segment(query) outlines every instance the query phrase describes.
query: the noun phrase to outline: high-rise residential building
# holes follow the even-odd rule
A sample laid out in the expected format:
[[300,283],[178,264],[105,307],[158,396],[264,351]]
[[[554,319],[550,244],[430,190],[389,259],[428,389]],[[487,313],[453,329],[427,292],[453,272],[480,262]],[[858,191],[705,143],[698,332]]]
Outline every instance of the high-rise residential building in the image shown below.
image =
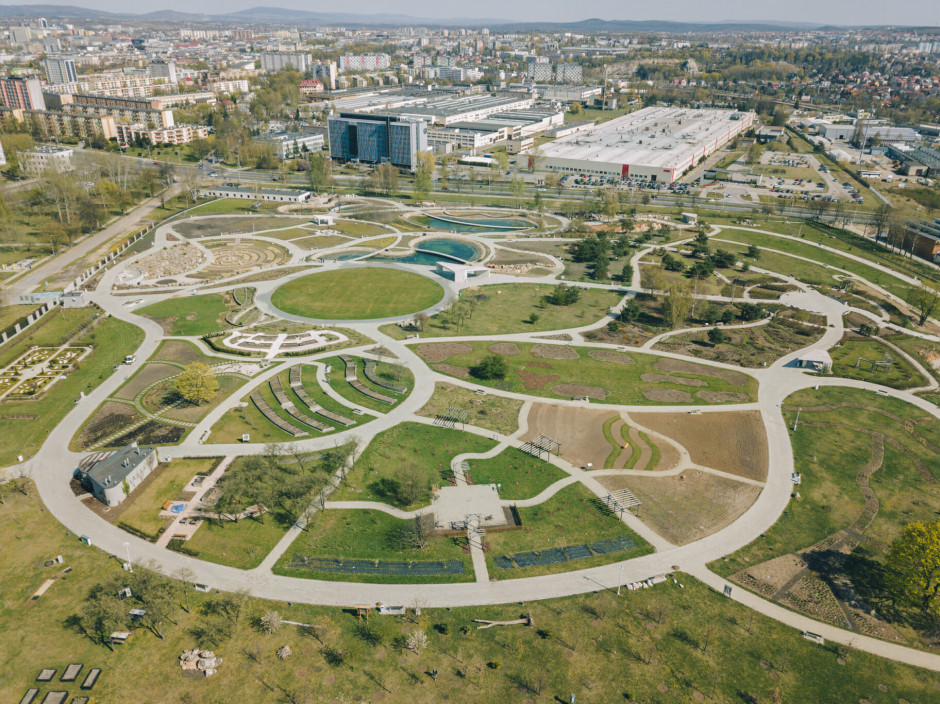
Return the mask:
[[552,66],[548,57],[530,57],[527,59],[526,72],[528,80],[536,82],[544,82],[551,81],[553,77]]
[[414,118],[354,113],[341,113],[328,119],[330,158],[340,161],[357,161],[376,164],[388,162],[397,167],[415,171],[418,152],[428,150],[426,121]]
[[38,79],[15,76],[0,78],[0,100],[6,108],[33,110],[45,110],[45,103],[41,88],[41,84]]
[[151,61],[148,67],[148,75],[154,79],[161,79],[165,82],[174,84],[178,83],[177,71],[175,62],[171,61],[158,60]]
[[63,57],[51,57],[44,60],[43,63],[49,84],[58,84],[69,83],[77,81],[77,73],[74,59]]
[[280,52],[278,53],[269,53],[261,55],[261,70],[268,72],[276,72],[284,70],[289,67],[297,71],[306,72],[310,69],[311,63],[311,58],[309,54]]
[[558,83],[580,84],[583,80],[583,70],[581,65],[576,63],[558,63],[556,69],[556,79]]
[[311,64],[310,69],[312,77],[320,80],[327,89],[332,90],[336,90],[337,69],[337,65],[335,61],[317,62]]
[[45,37],[40,40],[40,44],[42,48],[42,51],[48,54],[59,54],[62,50],[61,40],[56,37]]
[[373,54],[355,55],[347,54],[339,58],[338,63],[339,69],[345,71],[371,71],[389,68],[390,64],[390,59],[389,54]]

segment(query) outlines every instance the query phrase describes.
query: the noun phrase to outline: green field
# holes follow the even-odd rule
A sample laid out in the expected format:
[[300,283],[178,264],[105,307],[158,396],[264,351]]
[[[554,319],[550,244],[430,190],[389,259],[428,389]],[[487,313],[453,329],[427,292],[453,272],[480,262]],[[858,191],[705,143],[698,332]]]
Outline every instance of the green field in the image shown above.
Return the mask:
[[[829,351],[833,361],[832,374],[846,378],[867,381],[899,389],[905,389],[926,386],[929,382],[906,359],[875,338],[867,339],[844,339],[839,346]],[[873,363],[883,361],[889,358],[894,361],[890,369],[882,371],[874,368]]]
[[568,476],[563,470],[543,460],[538,459],[511,446],[491,459],[468,459],[469,474],[475,484],[500,484],[499,494],[501,499],[510,500],[521,500],[533,497],[556,481]]
[[[505,379],[484,379],[472,377],[470,370],[491,353],[488,342],[468,343],[429,343],[416,345],[416,351],[430,361],[432,368],[441,373],[470,379],[475,383],[503,390],[543,397],[568,399],[586,396],[603,403],[631,405],[657,405],[663,403],[744,402],[755,399],[758,381],[742,372],[728,372],[699,365],[688,367],[688,371],[666,372],[655,365],[664,363],[660,358],[640,353],[614,353],[613,360],[591,357],[600,354],[612,354],[581,346],[517,344],[518,353],[503,355],[508,371]],[[708,401],[702,394],[709,395],[713,393],[730,394],[715,401]],[[656,380],[647,382],[641,378],[648,374],[657,374]],[[565,358],[548,356],[564,354]],[[728,379],[741,383],[733,384]]]
[[205,294],[180,298],[171,298],[140,309],[135,312],[159,323],[168,334],[178,336],[199,336],[215,332],[226,327],[220,322],[221,316],[229,311],[221,294]]
[[[496,445],[495,441],[466,432],[411,422],[406,422],[376,435],[359,458],[339,489],[332,495],[331,500],[357,500],[386,502],[404,509],[412,509],[428,504],[432,487],[447,484],[447,478],[451,476],[450,460],[457,455],[466,452],[482,453]],[[415,488],[410,495],[404,489],[410,474]]]
[[[445,582],[473,581],[474,573],[469,554],[465,553],[453,538],[438,537],[429,539],[425,548],[403,547],[399,540],[400,531],[410,522],[393,517],[381,511],[329,509],[317,512],[304,533],[300,534],[274,568],[274,573],[287,576],[342,581],[385,583]],[[339,572],[319,571],[290,567],[289,563],[294,556],[405,561],[456,560],[464,562],[464,571],[462,575],[405,577],[370,574],[359,575]]]
[[4,365],[18,357],[32,345],[61,345],[75,334],[72,344],[94,346],[92,353],[80,362],[76,371],[51,386],[46,395],[37,400],[13,400],[0,402],[0,434],[13,441],[0,443],[0,467],[13,464],[21,453],[26,459],[34,454],[59,422],[73,407],[73,403],[83,391],[87,394],[113,373],[114,367],[120,364],[126,355],[136,350],[143,340],[143,332],[131,324],[109,317],[99,322],[87,332],[82,333],[81,328],[92,321],[97,312],[95,308],[67,309],[58,308],[46,316],[48,322],[42,322],[4,348],[0,356]]
[[518,418],[523,402],[519,400],[486,394],[482,395],[465,388],[444,383],[438,383],[430,400],[418,413],[423,416],[434,417],[447,414],[449,410],[454,408],[468,411],[468,423],[475,426],[508,435],[516,431],[519,425]]
[[184,544],[187,549],[197,552],[199,559],[241,569],[251,569],[257,566],[285,534],[288,526],[274,516],[268,514],[263,518],[243,518],[237,522],[229,521],[204,521],[190,540]]
[[395,402],[390,404],[371,398],[352,386],[345,378],[345,363],[338,357],[331,357],[319,360],[324,364],[329,365],[331,369],[327,379],[331,388],[348,401],[383,414],[394,408],[406,398],[413,387],[414,380],[412,372],[406,368],[397,365],[377,364],[377,370],[381,373],[382,368],[389,369],[394,368],[400,372],[401,378],[393,382],[407,387],[407,391],[403,394],[398,394],[378,386],[365,377],[364,370],[364,360],[359,357],[354,357],[357,369],[356,374],[359,381],[366,387],[378,393],[395,400]]
[[[130,576],[108,554],[81,544],[46,512],[34,490],[28,497],[14,490],[0,507],[0,581],[4,585],[5,607],[0,610],[0,632],[16,635],[0,642],[0,701],[17,702],[34,683],[40,667],[63,669],[73,661],[104,669],[92,697],[99,702],[132,701],[165,704],[184,702],[283,701],[285,691],[297,701],[353,701],[356,697],[438,704],[444,695],[468,704],[500,702],[568,700],[573,692],[583,704],[602,704],[616,699],[653,702],[693,701],[734,702],[746,694],[769,702],[772,690],[784,702],[830,702],[834,691],[846,703],[867,699],[874,704],[932,701],[937,692],[933,673],[842,647],[809,643],[797,631],[758,615],[681,573],[676,575],[684,589],[670,582],[620,596],[604,589],[576,597],[493,606],[423,610],[420,618],[371,617],[368,644],[354,614],[342,609],[261,600],[232,594],[200,594],[184,584],[172,602],[162,639],[140,624],[130,626],[135,636],[125,645],[109,650],[71,624],[90,594],[148,572],[138,564]],[[194,679],[181,674],[178,654],[198,643],[221,654],[225,661],[216,677]],[[254,623],[267,610],[276,610],[282,618],[318,626],[308,632],[286,625],[273,635],[259,632]],[[418,655],[402,652],[394,639],[414,630],[426,631],[429,646]],[[510,620],[530,612],[536,625],[476,630],[474,619]],[[64,566],[73,567],[68,579],[56,581],[38,603],[26,604],[37,588]],[[56,688],[80,697],[79,682],[42,684],[40,696]],[[295,656],[282,661],[273,654],[282,645],[290,645]],[[42,561],[61,553],[64,565],[44,568]],[[136,599],[122,609],[148,606]],[[438,669],[436,684],[426,673]]]
[[272,296],[272,304],[286,313],[318,319],[343,320],[361,320],[405,315],[421,311],[438,303],[444,296],[442,288],[429,278],[408,272],[380,267],[364,267],[329,271],[295,279],[276,289]]
[[[512,579],[581,569],[640,556],[654,551],[651,547],[610,512],[599,504],[597,497],[579,483],[564,488],[539,506],[517,509],[523,526],[520,530],[487,533],[488,550],[487,560],[490,577],[496,579]],[[627,551],[595,556],[544,566],[518,567],[503,570],[495,565],[493,557],[515,553],[571,546],[628,535],[638,546]]]

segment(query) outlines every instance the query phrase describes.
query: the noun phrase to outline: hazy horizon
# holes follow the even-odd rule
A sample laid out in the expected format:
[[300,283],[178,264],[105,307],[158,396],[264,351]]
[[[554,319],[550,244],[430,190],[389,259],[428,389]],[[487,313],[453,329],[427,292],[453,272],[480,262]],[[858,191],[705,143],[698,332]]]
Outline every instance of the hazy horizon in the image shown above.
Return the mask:
[[[891,3],[845,0],[794,0],[786,4],[758,4],[743,0],[716,0],[710,4],[696,0],[678,0],[651,8],[649,4],[617,0],[598,0],[584,5],[558,0],[544,0],[535,13],[522,6],[509,6],[497,0],[478,0],[469,13],[467,3],[450,0],[402,0],[392,5],[382,0],[361,0],[352,8],[345,6],[316,6],[297,0],[237,1],[217,0],[166,0],[149,8],[147,12],[166,10],[195,13],[221,14],[262,6],[330,13],[379,14],[399,14],[432,19],[500,19],[513,22],[532,21],[574,22],[595,17],[607,20],[649,20],[691,22],[789,22],[845,25],[901,25],[940,26],[940,3],[929,3],[924,0],[901,0]],[[42,3],[23,3],[0,0],[0,5],[40,4],[69,5],[120,13],[142,14],[139,7],[130,8],[123,0],[84,0]]]

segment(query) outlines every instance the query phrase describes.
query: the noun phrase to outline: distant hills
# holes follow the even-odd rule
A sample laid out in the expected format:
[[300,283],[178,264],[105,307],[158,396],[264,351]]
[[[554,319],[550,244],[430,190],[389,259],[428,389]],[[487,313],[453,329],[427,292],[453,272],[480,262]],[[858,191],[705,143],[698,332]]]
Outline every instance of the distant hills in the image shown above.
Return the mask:
[[172,10],[162,10],[141,14],[115,13],[67,5],[33,4],[0,5],[0,19],[44,17],[53,20],[67,20],[138,21],[168,23],[286,24],[297,26],[322,25],[372,27],[414,25],[435,27],[484,26],[501,31],[567,31],[579,33],[636,33],[651,32],[675,34],[688,33],[772,32],[820,28],[817,24],[767,21],[681,22],[653,20],[648,21],[610,20],[593,18],[572,22],[522,22],[493,18],[430,18],[388,13],[372,14],[321,12],[275,7],[257,7],[226,14],[189,13]]

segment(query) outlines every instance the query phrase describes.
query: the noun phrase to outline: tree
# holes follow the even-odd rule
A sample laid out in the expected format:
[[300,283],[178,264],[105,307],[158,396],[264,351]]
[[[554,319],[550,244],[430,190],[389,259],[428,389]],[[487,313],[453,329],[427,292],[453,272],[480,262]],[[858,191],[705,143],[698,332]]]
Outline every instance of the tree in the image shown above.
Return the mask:
[[81,629],[91,638],[113,650],[110,636],[114,631],[119,630],[126,622],[126,611],[116,594],[118,588],[112,584],[94,586],[84,603],[81,611],[77,616],[77,621]]
[[312,156],[309,161],[310,168],[308,174],[309,183],[312,189],[317,192],[322,192],[332,186],[332,162],[329,157],[322,153],[317,153]]
[[908,524],[892,544],[885,561],[885,586],[899,605],[917,608],[924,614],[940,619],[940,553],[940,520],[928,524],[917,522]]
[[380,190],[388,197],[399,189],[399,180],[398,169],[388,161],[379,165],[376,170]]
[[499,380],[504,379],[508,371],[508,366],[505,359],[500,355],[496,354],[492,354],[485,357],[476,365],[470,368],[471,375],[484,380]]
[[666,271],[677,272],[684,272],[686,268],[684,262],[679,258],[667,251],[662,258],[661,265]]
[[557,284],[553,289],[551,293],[544,298],[549,304],[561,306],[568,306],[578,301],[580,297],[580,292],[578,288],[565,284]]
[[690,311],[692,302],[692,294],[688,283],[684,281],[671,282],[666,291],[666,295],[662,305],[664,318],[672,329],[680,327],[686,320]]
[[717,345],[725,342],[727,337],[725,333],[722,329],[717,327],[709,328],[708,336],[709,342],[713,345]]
[[524,195],[525,185],[521,177],[516,176],[510,181],[511,192],[516,202],[516,208],[521,207],[522,201]]
[[750,258],[755,260],[759,259],[761,252],[760,247],[754,244],[750,244],[746,252],[746,256]]
[[410,633],[407,638],[406,645],[407,649],[415,654],[419,654],[421,650],[427,647],[428,641],[427,635],[422,631],[417,630]]
[[434,167],[434,154],[428,151],[418,152],[414,180],[415,193],[417,197],[424,199],[428,197],[432,189],[433,183],[432,183]]
[[261,617],[258,622],[259,629],[264,633],[269,634],[274,634],[281,628],[282,620],[279,613],[273,610],[267,610]]
[[932,315],[940,303],[940,287],[924,284],[915,291],[913,298],[913,303],[918,315],[918,326],[923,326]]
[[635,298],[631,298],[622,309],[619,316],[621,321],[628,322],[634,322],[639,318],[642,312],[642,308],[641,307]]
[[191,403],[198,405],[209,402],[219,390],[219,384],[214,373],[207,364],[199,362],[193,362],[185,367],[184,371],[176,379],[174,383],[174,389],[182,398]]
[[451,156],[448,154],[441,154],[439,158],[439,182],[443,190],[447,189],[449,173],[449,164],[451,160]]
[[746,157],[748,164],[756,164],[760,163],[761,156],[764,150],[764,146],[755,143],[748,149]]

